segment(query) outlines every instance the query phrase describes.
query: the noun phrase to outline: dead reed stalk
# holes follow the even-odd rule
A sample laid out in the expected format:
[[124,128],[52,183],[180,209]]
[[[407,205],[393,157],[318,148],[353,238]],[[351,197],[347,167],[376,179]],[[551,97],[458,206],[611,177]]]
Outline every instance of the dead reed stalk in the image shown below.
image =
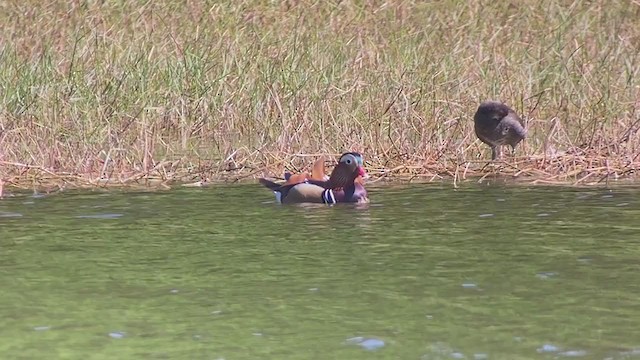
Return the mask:
[[[265,175],[281,175],[284,168],[298,171],[313,163],[310,155],[362,151],[375,180],[430,181],[448,178],[455,182],[488,176],[506,176],[538,183],[595,184],[638,176],[640,156],[640,7],[623,2],[540,1],[526,0],[515,6],[507,2],[332,2],[288,1],[280,4],[249,0],[217,3],[195,2],[41,2],[30,0],[26,2],[9,2],[0,14],[3,30],[0,35],[0,178],[8,186],[148,186],[246,180]],[[486,167],[488,151],[473,135],[472,115],[480,101],[491,98],[507,102],[524,117],[529,134],[514,158]]]

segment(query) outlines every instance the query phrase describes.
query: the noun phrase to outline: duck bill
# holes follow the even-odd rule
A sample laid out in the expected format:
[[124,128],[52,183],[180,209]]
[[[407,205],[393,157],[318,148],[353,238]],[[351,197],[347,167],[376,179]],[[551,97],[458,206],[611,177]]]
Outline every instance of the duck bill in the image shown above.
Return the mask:
[[359,166],[358,169],[358,177],[364,180],[369,179],[369,176],[365,169],[363,167]]

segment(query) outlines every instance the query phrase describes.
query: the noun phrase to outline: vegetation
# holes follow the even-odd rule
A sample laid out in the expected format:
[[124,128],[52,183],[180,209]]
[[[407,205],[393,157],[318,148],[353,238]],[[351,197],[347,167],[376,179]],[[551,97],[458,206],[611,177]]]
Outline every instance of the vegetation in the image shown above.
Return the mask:
[[[437,179],[505,174],[536,181],[590,183],[637,175],[640,160],[640,3],[632,1],[527,0],[521,1],[306,1],[193,1],[81,0],[69,1],[9,1],[0,5],[0,98],[0,179],[13,186],[165,184],[203,180],[238,180],[282,173],[284,168],[297,170],[312,163],[310,156],[354,150],[365,154],[367,168],[373,177]],[[479,103],[487,98],[501,100],[513,107],[525,120],[529,135],[514,154],[495,166],[486,166],[490,150],[475,137],[472,117]]]

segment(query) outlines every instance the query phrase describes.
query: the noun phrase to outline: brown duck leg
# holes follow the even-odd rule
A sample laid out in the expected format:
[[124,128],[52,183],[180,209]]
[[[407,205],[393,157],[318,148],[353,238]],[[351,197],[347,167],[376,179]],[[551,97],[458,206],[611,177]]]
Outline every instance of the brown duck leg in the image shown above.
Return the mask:
[[502,154],[501,155],[501,150],[499,145],[494,145],[491,147],[492,153],[492,160],[496,160],[500,158]]

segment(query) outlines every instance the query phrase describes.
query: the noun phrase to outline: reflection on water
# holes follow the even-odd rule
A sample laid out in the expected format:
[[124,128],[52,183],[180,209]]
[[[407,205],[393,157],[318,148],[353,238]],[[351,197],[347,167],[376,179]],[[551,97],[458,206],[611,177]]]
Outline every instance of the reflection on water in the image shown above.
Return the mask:
[[371,188],[371,203],[364,206],[283,206],[274,203],[272,194],[255,184],[153,193],[69,193],[40,197],[18,195],[0,201],[0,267],[3,290],[0,302],[1,353],[7,358],[86,358],[96,354],[106,358],[187,358],[191,359],[290,358],[355,359],[491,359],[548,358],[640,359],[640,261],[640,214],[639,189],[621,188],[612,190],[510,186],[469,186],[455,190],[447,186],[419,185]]

